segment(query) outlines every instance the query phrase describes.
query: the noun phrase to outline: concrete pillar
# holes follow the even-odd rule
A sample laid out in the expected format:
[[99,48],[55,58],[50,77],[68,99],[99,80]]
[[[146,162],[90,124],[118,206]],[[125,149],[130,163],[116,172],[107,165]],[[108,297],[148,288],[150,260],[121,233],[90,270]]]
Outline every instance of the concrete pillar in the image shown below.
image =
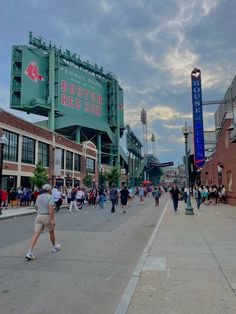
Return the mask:
[[51,109],[49,112],[49,116],[48,125],[50,130],[53,131],[55,130],[55,85],[54,87],[55,81],[55,53],[53,49],[50,50],[49,63],[49,97],[51,108]]
[[76,142],[79,143],[80,143],[81,131],[81,127],[77,127],[76,132]]

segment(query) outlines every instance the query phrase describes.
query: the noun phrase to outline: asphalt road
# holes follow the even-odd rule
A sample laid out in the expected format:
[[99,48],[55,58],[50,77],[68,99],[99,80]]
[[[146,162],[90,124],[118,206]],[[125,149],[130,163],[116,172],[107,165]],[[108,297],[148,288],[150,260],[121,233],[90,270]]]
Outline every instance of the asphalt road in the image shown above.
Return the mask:
[[34,251],[37,258],[33,261],[25,261],[25,255],[33,229],[34,215],[21,217],[13,219],[0,221],[0,314],[12,313],[27,314],[68,314],[72,313],[93,314],[109,314],[114,312],[142,253],[161,215],[168,196],[162,196],[159,207],[155,207],[153,198],[145,198],[145,205],[140,205],[136,197],[127,214],[123,214],[119,205],[115,214],[110,213],[110,205],[108,201],[104,209],[84,207],[82,211],[70,213],[64,209],[56,215],[56,233],[57,241],[62,244],[61,252],[51,253],[48,234],[41,235]]

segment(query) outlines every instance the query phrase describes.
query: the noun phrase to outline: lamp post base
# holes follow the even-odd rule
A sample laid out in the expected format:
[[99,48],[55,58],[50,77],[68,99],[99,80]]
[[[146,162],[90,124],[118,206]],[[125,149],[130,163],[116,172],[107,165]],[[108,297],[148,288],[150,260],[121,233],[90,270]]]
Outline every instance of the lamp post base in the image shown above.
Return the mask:
[[194,215],[193,206],[192,208],[190,197],[188,194],[187,201],[187,205],[185,209],[185,215]]
[[188,204],[186,208],[185,209],[185,215],[194,215],[194,212],[192,207],[191,204]]

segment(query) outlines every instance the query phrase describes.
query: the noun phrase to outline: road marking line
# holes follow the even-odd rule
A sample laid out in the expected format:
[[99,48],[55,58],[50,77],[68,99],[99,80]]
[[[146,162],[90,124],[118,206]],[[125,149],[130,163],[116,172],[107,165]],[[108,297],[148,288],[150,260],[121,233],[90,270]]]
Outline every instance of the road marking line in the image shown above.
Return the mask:
[[140,278],[142,272],[147,258],[153,243],[155,239],[166,211],[170,201],[168,199],[168,201],[158,222],[140,258],[133,273],[129,282],[125,290],[115,311],[115,314],[125,314],[128,308],[133,295],[137,286],[139,278]]

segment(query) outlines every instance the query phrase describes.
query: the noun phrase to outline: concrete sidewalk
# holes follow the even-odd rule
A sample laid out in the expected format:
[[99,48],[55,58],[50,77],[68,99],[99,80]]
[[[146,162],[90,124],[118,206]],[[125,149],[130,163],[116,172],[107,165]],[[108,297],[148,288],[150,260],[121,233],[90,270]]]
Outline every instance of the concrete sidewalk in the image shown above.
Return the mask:
[[8,219],[13,218],[19,216],[23,216],[32,214],[36,213],[36,211],[35,206],[31,206],[27,207],[12,207],[14,208],[8,207],[8,209],[2,209],[2,215],[0,215],[0,220]]
[[[2,211],[2,215],[0,215],[0,220],[8,219],[20,216],[24,216],[29,215],[36,214],[36,211],[35,206],[30,206],[26,207],[13,207],[15,208],[7,207],[9,208],[5,210],[4,208]],[[61,208],[66,208],[69,206],[67,205],[62,205]]]
[[[185,206],[184,202],[179,202],[179,214],[172,214],[172,204],[169,200],[168,206],[166,206],[162,221],[156,231],[152,244],[149,249],[142,268],[129,304],[128,310],[122,312],[139,314],[143,313],[178,314],[213,314],[236,313],[236,207],[220,204],[213,206],[202,205],[200,210],[194,209],[195,215],[191,216],[185,215]],[[191,204],[196,208],[194,199]],[[123,295],[123,299],[127,299],[127,295]]]

